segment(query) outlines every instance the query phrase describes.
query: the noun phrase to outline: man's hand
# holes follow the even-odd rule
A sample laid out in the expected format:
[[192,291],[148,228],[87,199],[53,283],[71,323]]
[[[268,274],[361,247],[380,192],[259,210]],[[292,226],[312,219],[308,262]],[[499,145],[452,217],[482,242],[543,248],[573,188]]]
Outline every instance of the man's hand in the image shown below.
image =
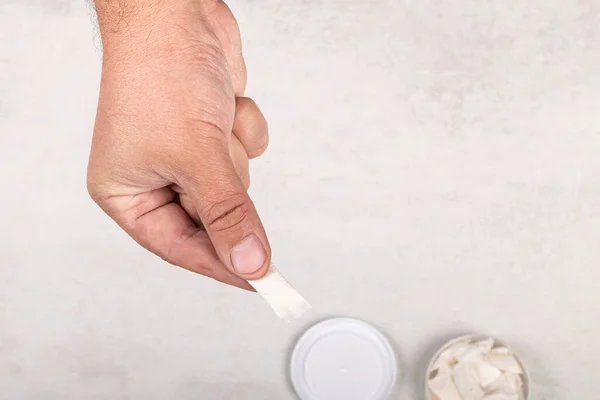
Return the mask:
[[268,269],[271,252],[265,232],[256,210],[247,193],[249,183],[248,159],[260,155],[266,148],[268,141],[266,121],[253,101],[242,96],[247,82],[238,27],[230,11],[224,3],[214,0],[95,0],[104,50],[102,78],[97,116],[88,172],[88,187],[93,200],[140,244],[169,262],[235,286],[250,289],[245,280],[260,278]]

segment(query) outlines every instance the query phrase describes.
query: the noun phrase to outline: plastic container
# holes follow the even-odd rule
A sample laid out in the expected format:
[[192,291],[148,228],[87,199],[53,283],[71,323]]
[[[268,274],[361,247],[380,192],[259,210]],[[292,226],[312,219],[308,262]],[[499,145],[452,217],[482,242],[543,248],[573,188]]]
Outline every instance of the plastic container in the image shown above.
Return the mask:
[[489,339],[493,339],[496,347],[502,346],[508,348],[519,363],[523,371],[522,377],[523,383],[523,398],[526,400],[531,400],[530,379],[529,371],[523,361],[513,348],[501,340],[491,336],[475,334],[466,335],[450,340],[439,349],[432,358],[427,368],[425,378],[425,391],[427,400],[439,400],[438,397],[432,394],[428,386],[429,377],[432,372],[434,364],[444,351],[458,343],[466,341],[474,342]]

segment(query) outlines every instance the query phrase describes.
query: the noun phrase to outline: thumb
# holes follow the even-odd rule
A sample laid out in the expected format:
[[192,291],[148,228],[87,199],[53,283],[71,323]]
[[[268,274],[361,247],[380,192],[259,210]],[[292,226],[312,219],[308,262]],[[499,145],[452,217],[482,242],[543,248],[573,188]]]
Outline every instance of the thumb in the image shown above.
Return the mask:
[[218,256],[225,266],[237,275],[247,280],[258,279],[267,272],[271,257],[271,251],[264,228],[253,203],[236,171],[225,143],[217,149],[211,149],[210,157],[199,157],[195,166],[187,166],[186,180],[182,184],[184,191],[188,193],[216,251]]

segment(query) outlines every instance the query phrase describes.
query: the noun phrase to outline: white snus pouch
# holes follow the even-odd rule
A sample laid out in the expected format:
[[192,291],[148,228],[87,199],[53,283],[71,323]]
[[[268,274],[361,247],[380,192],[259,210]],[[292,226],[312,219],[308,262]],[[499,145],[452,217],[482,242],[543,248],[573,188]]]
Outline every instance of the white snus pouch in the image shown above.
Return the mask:
[[272,308],[279,318],[286,320],[292,320],[298,318],[311,308],[310,304],[289,284],[272,263],[269,269],[265,276],[257,280],[250,280],[248,282],[268,304]]

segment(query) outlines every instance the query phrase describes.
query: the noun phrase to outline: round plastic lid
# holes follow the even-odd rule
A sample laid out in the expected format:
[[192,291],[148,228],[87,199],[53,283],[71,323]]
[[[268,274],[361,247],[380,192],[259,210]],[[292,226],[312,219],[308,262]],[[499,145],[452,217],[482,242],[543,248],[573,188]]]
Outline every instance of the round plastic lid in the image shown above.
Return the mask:
[[295,391],[301,400],[384,400],[388,398],[394,385],[397,373],[396,358],[391,346],[383,334],[371,325],[359,320],[348,318],[335,318],[320,322],[306,331],[295,346],[291,360],[291,378]]

